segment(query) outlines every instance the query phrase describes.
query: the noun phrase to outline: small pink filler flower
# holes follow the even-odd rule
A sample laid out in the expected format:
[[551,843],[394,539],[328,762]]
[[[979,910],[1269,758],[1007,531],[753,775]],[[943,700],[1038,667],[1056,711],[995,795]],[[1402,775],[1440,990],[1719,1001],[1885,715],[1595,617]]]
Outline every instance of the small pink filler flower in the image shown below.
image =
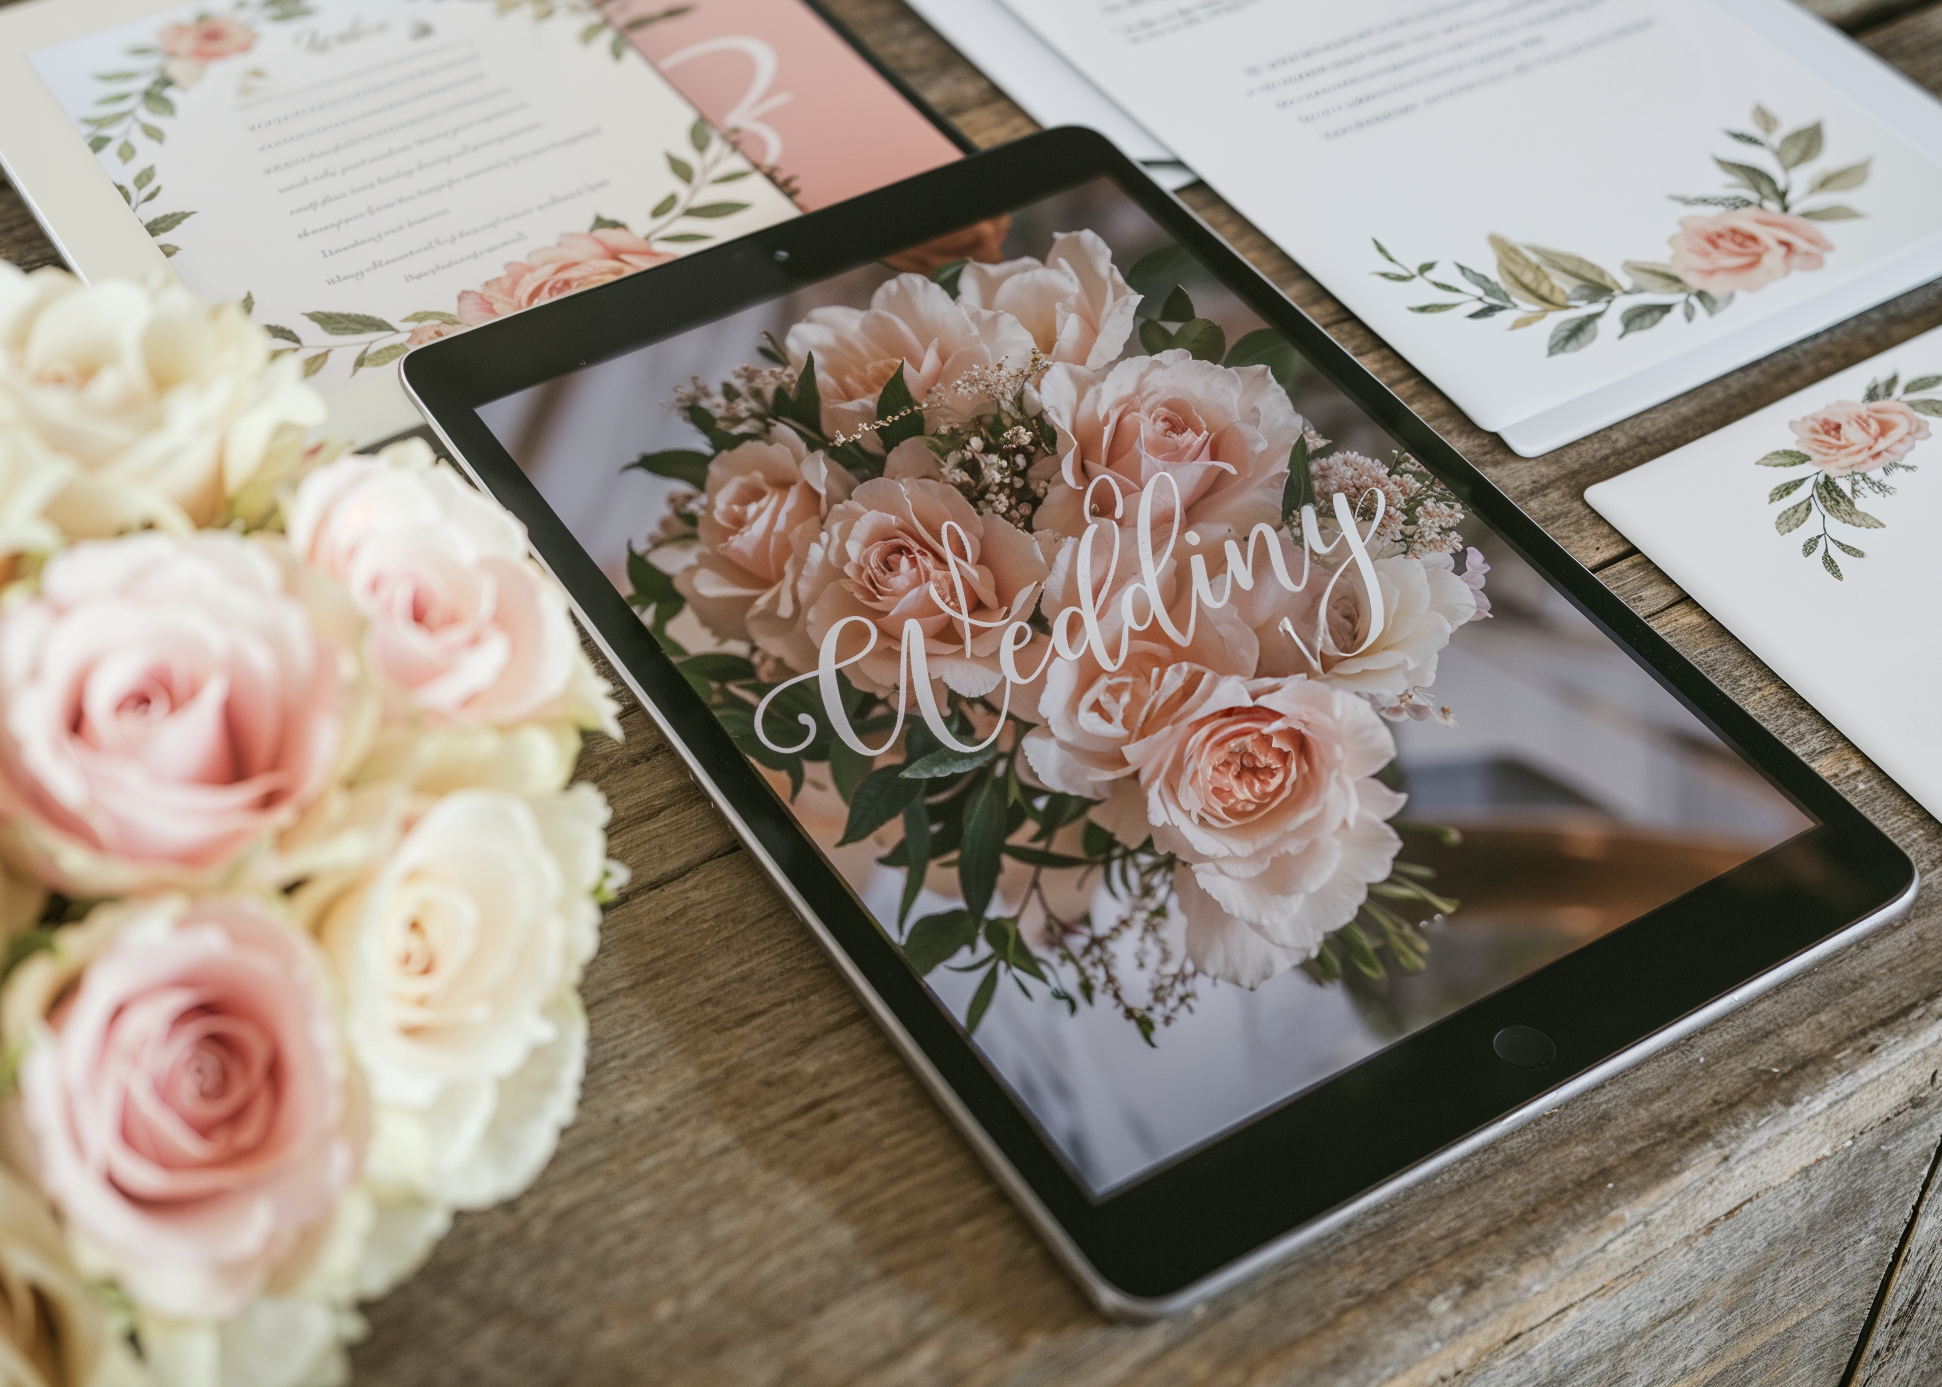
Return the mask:
[[1872,471],[1902,459],[1918,442],[1931,436],[1930,423],[1902,400],[1887,399],[1863,403],[1840,400],[1789,424],[1801,448],[1821,471],[1836,477]]

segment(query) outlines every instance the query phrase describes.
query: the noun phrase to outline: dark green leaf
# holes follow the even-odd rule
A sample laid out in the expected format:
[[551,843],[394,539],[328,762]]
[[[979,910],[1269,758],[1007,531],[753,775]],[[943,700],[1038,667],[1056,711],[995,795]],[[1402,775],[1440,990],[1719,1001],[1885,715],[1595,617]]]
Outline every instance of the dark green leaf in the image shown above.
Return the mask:
[[1297,524],[1303,507],[1315,503],[1315,494],[1306,435],[1298,436],[1290,452],[1287,478],[1282,499],[1282,524],[1290,528]]
[[641,553],[628,548],[626,566],[631,588],[628,598],[630,605],[641,608],[681,599],[671,576],[655,566]]
[[1598,302],[1611,298],[1614,292],[1601,285],[1574,283],[1567,292],[1567,301],[1574,306]]
[[712,456],[699,451],[683,449],[671,449],[643,454],[623,470],[638,470],[672,479],[699,489],[705,488],[707,468]]
[[695,676],[710,684],[719,684],[750,681],[756,678],[754,668],[746,658],[728,652],[714,651],[694,654],[678,662],[684,674]]
[[[981,921],[988,910],[996,884],[1004,838],[1006,800],[1002,783],[995,779],[987,779],[974,790],[967,808],[958,859],[960,886],[967,910]],[[907,781],[902,783],[921,789],[923,781]]]
[[966,1016],[965,1027],[967,1035],[974,1034],[995,993],[998,976],[999,965],[995,961],[974,994]]
[[714,238],[708,235],[697,233],[680,233],[676,234],[659,235],[652,239],[667,243],[687,243],[708,241]]
[[969,262],[965,257],[945,262],[931,271],[931,279],[953,297],[957,295],[962,271]]
[[672,172],[683,184],[692,184],[694,177],[694,169],[690,163],[669,152],[665,157]]
[[900,773],[905,778],[917,780],[953,778],[990,763],[998,754],[998,748],[994,745],[980,751],[961,752],[946,748],[939,748],[902,767]]
[[1169,243],[1141,257],[1124,273],[1129,285],[1147,299],[1157,296],[1164,286],[1180,284],[1204,274],[1198,260],[1184,247],[1176,243]]
[[1833,557],[1831,549],[1822,549],[1822,559],[1823,565],[1827,572],[1837,580],[1844,580],[1842,572],[1838,564]]
[[1465,306],[1462,302],[1443,302],[1409,306],[1408,311],[1421,314],[1429,314],[1446,312]]
[[1156,316],[1162,322],[1183,323],[1195,317],[1194,307],[1190,297],[1182,286],[1176,284],[1169,293]]
[[760,765],[787,773],[791,782],[791,796],[799,792],[803,781],[803,763],[800,755],[778,752],[764,744],[756,733],[752,708],[742,703],[732,703],[715,710],[717,719],[743,754]]
[[1191,318],[1173,333],[1171,346],[1187,350],[1195,359],[1218,364],[1226,353],[1225,333],[1219,325],[1205,318]]
[[1007,966],[1043,982],[1048,981],[1039,962],[1021,938],[1017,923],[1014,919],[993,919],[984,924],[984,937],[996,956]]
[[829,764],[832,780],[837,791],[846,804],[852,800],[859,785],[872,768],[873,758],[855,751],[838,738],[832,741]]
[[1380,255],[1386,260],[1393,264],[1401,264],[1394,256],[1390,254],[1380,241],[1372,237],[1372,243]]
[[1172,334],[1156,320],[1148,319],[1140,322],[1139,337],[1142,348],[1150,355],[1155,355],[1168,349],[1172,341]]
[[1467,319],[1486,319],[1505,311],[1509,311],[1510,306],[1491,303],[1487,303],[1472,312],[1465,315]]
[[1820,543],[1824,536],[1820,534],[1814,534],[1809,537],[1802,547],[1802,556],[1810,556]]
[[1777,158],[1783,168],[1790,170],[1819,157],[1824,146],[1820,122],[1816,122],[1789,133],[1780,143],[1777,150]]
[[1263,328],[1246,333],[1230,347],[1223,364],[1227,367],[1237,369],[1251,365],[1266,365],[1273,378],[1285,387],[1300,365],[1300,358],[1291,345],[1276,330]]
[[1005,855],[1032,865],[1052,869],[1065,869],[1085,867],[1093,864],[1087,858],[1052,852],[1021,844],[1007,843],[1004,849]]
[[813,352],[806,357],[796,384],[789,417],[810,430],[821,431],[820,397]]
[[1756,465],[1771,467],[1795,466],[1809,464],[1812,460],[1810,456],[1798,450],[1785,449],[1771,452],[1756,461]]
[[1865,551],[1837,539],[1830,535],[1829,542],[1839,548],[1845,553],[1852,557],[1858,558],[1865,557]]
[[1806,521],[1811,511],[1811,501],[1803,500],[1778,514],[1775,518],[1775,529],[1782,535],[1790,533]]
[[899,907],[898,922],[900,929],[923,887],[930,856],[930,831],[925,801],[920,797],[912,800],[904,807],[903,816],[906,876]]
[[1634,332],[1647,330],[1655,326],[1672,311],[1673,303],[1655,303],[1635,305],[1624,310],[1621,316],[1621,338]]
[[1373,979],[1383,978],[1385,971],[1369,941],[1356,924],[1350,923],[1336,932],[1334,938],[1343,944],[1351,962],[1366,976]]
[[1747,132],[1728,129],[1724,132],[1731,138],[1740,142],[1758,147],[1765,148],[1766,141],[1759,135]]
[[1586,314],[1560,320],[1554,327],[1548,340],[1547,357],[1580,350],[1592,342],[1597,334],[1598,314]]
[[393,332],[397,330],[387,320],[367,314],[319,311],[307,312],[303,315],[328,334],[338,336]]
[[975,945],[979,935],[978,923],[963,910],[959,909],[923,917],[912,924],[902,945],[906,958],[920,976],[928,974],[965,948]]
[[849,806],[849,813],[843,837],[839,840],[838,847],[863,840],[903,811],[905,805],[924,794],[925,782],[901,779],[898,766],[886,766],[871,770],[857,787]]
[[739,202],[721,202],[699,205],[688,208],[684,215],[690,217],[710,219],[726,217],[748,209],[751,204]]
[[1885,382],[1879,378],[1870,381],[1864,393],[1864,402],[1873,402],[1893,394],[1898,380],[1898,372],[1888,378]]
[[895,420],[877,429],[877,437],[886,453],[905,439],[921,436],[924,430],[924,418],[921,410],[917,409],[906,382],[904,364],[900,361],[895,371],[880,393],[876,406],[877,421]]
[[1807,477],[1800,477],[1781,483],[1772,489],[1769,496],[1769,503],[1778,502],[1808,483],[1811,479]]
[[650,212],[650,217],[658,219],[670,213],[678,203],[679,199],[678,194],[670,193],[654,205]]
[[590,223],[590,231],[597,231],[603,229],[628,229],[626,223],[600,214],[596,213]]
[[1410,274],[1391,271],[1373,271],[1369,273],[1393,282],[1412,282],[1417,276]]

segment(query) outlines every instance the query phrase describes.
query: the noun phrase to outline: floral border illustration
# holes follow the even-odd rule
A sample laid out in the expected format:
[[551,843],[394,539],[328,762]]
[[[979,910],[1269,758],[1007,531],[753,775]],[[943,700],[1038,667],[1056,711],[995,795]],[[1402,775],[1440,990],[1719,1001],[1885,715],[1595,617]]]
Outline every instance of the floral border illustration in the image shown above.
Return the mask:
[[1586,257],[1492,234],[1488,241],[1496,257],[1496,277],[1452,260],[1468,288],[1432,276],[1441,260],[1426,260],[1411,268],[1372,237],[1375,250],[1392,268],[1370,272],[1394,283],[1420,283],[1456,298],[1411,305],[1412,313],[1435,314],[1470,308],[1465,318],[1483,320],[1518,310],[1509,329],[1518,330],[1581,307],[1587,311],[1556,319],[1548,338],[1547,357],[1579,351],[1597,339],[1601,319],[1623,299],[1641,299],[1620,311],[1621,338],[1656,327],[1676,310],[1691,324],[1702,307],[1709,318],[1729,308],[1738,292],[1754,292],[1797,271],[1816,271],[1834,246],[1819,225],[1866,215],[1840,202],[1802,206],[1809,199],[1862,186],[1868,179],[1872,157],[1824,171],[1801,187],[1807,165],[1821,157],[1825,141],[1818,121],[1780,135],[1782,121],[1758,104],[1751,113],[1757,131],[1726,129],[1729,139],[1761,150],[1775,169],[1714,156],[1730,191],[1697,196],[1669,195],[1674,202],[1715,212],[1684,217],[1668,242],[1673,252],[1666,261],[1625,260],[1621,265],[1629,284]]
[[1886,522],[1859,507],[1862,497],[1886,498],[1898,490],[1883,478],[1918,469],[1904,459],[1914,446],[1932,435],[1927,418],[1942,417],[1942,399],[1926,393],[1942,387],[1942,374],[1928,374],[1902,382],[1896,372],[1870,381],[1861,402],[1838,400],[1788,425],[1800,446],[1772,451],[1756,461],[1757,466],[1779,468],[1809,467],[1815,470],[1780,482],[1769,491],[1768,504],[1781,503],[1808,487],[1807,494],[1774,516],[1776,532],[1787,536],[1817,518],[1821,527],[1802,544],[1803,558],[1819,553],[1824,571],[1837,580],[1845,580],[1834,549],[1853,559],[1865,558],[1866,552],[1831,533],[1830,523],[1866,530],[1886,528]]

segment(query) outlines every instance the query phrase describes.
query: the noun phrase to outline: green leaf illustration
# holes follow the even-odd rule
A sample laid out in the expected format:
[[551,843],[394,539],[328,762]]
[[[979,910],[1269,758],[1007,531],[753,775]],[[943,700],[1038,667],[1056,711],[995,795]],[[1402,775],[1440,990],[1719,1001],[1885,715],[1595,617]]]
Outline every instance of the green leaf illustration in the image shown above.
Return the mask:
[[1808,195],[1829,191],[1844,191],[1858,187],[1866,182],[1870,172],[1871,158],[1860,162],[1830,171],[1817,178],[1807,191]]
[[1526,249],[1547,267],[1588,284],[1599,285],[1616,292],[1625,288],[1616,278],[1599,266],[1582,257],[1559,251],[1528,244]]
[[656,236],[652,239],[666,243],[684,243],[708,241],[714,238],[708,235],[695,233],[682,233]]
[[1903,395],[1916,393],[1934,388],[1942,383],[1942,374],[1934,374],[1911,379],[1907,382],[1902,391]]
[[1621,339],[1634,333],[1652,328],[1671,312],[1674,305],[1669,303],[1635,305],[1624,310],[1621,316]]
[[751,204],[739,202],[723,202],[697,205],[687,209],[685,216],[711,219],[725,217],[746,210]]
[[156,171],[154,165],[149,165],[137,173],[133,180],[133,186],[138,190],[145,189],[154,180]]
[[1835,221],[1863,218],[1865,214],[1845,205],[1836,205],[1807,209],[1797,214],[1812,221]]
[[142,104],[148,111],[161,116],[172,116],[176,114],[176,110],[172,102],[155,87],[150,87],[142,92]]
[[165,135],[162,129],[146,122],[138,122],[139,127],[146,137],[157,143],[165,143]]
[[405,354],[410,348],[407,342],[398,342],[375,348],[369,345],[358,355],[353,364],[353,371],[385,365]]
[[677,194],[669,193],[651,209],[650,217],[658,219],[666,215],[674,209],[679,199]]
[[692,184],[694,177],[694,170],[691,164],[669,152],[665,157],[672,172],[683,184]]
[[90,151],[97,154],[111,142],[111,137],[105,134],[95,134],[88,141]]
[[1499,278],[1512,295],[1535,307],[1559,310],[1568,306],[1568,294],[1542,266],[1511,241],[1500,235],[1492,234],[1488,241],[1496,253]]
[[132,143],[124,139],[117,147],[116,153],[120,162],[124,164],[131,162],[136,152],[135,148]]
[[1804,543],[1801,551],[1803,557],[1811,556],[1824,537],[1820,534],[1813,534]]
[[315,311],[302,314],[330,336],[346,336],[396,332],[396,328],[384,319],[365,314],[328,311]]
[[789,417],[809,429],[821,431],[820,394],[813,352],[805,357],[804,364],[799,374],[790,410]]
[[1427,314],[1446,312],[1465,306],[1461,301],[1454,302],[1442,302],[1408,306],[1408,312]]
[[1754,166],[1721,159],[1715,156],[1714,161],[1717,166],[1735,180],[1766,201],[1778,203],[1783,200],[1780,188],[1771,175]]
[[1899,381],[1899,372],[1893,374],[1884,381],[1879,378],[1871,380],[1864,393],[1864,402],[1872,402],[1893,394]]
[[1778,145],[1777,156],[1782,168],[1790,170],[1819,157],[1823,146],[1822,130],[1819,121],[1791,132]]
[[[1401,262],[1391,255],[1379,240],[1372,237],[1372,243],[1382,258],[1391,263],[1401,267]],[[1171,246],[1165,249],[1172,249]]]
[[1806,521],[1812,509],[1811,502],[1804,499],[1775,516],[1775,527],[1778,533],[1784,535],[1790,533]]
[[1458,261],[1457,267],[1461,275],[1488,298],[1507,307],[1513,304],[1512,298],[1496,280]]
[[263,329],[271,338],[288,342],[296,346],[303,346],[302,341],[298,334],[287,327],[277,324],[265,324]]
[[1770,136],[1778,130],[1780,124],[1779,119],[1760,105],[1756,105],[1752,111],[1752,118],[1757,127],[1765,134]]
[[1885,523],[1867,512],[1860,510],[1848,495],[1829,477],[1824,474],[1815,483],[1814,494],[1832,519],[1857,528],[1886,528]]
[[302,373],[305,378],[313,376],[324,367],[331,352],[327,349],[304,359]]
[[1862,558],[1866,556],[1865,551],[1857,547],[1853,546],[1830,535],[1828,539],[1831,544],[1841,549],[1843,553],[1856,558]]
[[1721,296],[1717,296],[1705,290],[1696,290],[1695,296],[1710,317],[1716,315],[1730,305],[1735,296],[1731,293]]
[[697,120],[690,126],[689,137],[691,146],[698,153],[705,152],[712,139],[712,130],[704,120]]
[[404,316],[399,321],[409,324],[437,323],[454,326],[462,326],[462,320],[453,313],[434,310],[422,310]]
[[596,213],[590,223],[589,232],[604,229],[628,229],[626,223]]
[[1807,477],[1799,477],[1781,483],[1772,489],[1769,496],[1769,503],[1774,503],[1790,495],[1812,479]]
[[1770,467],[1785,467],[1811,464],[1812,458],[1804,452],[1792,449],[1785,449],[1771,452],[1756,461],[1756,465]]
[[1762,136],[1748,132],[1730,129],[1723,131],[1730,138],[1742,143],[1758,147],[1765,148],[1766,142]]
[[926,975],[964,949],[975,945],[979,936],[979,923],[961,908],[920,918],[912,924],[903,945],[906,958],[920,976]]
[[1906,401],[1910,408],[1921,414],[1932,417],[1942,417],[1942,401],[1934,398],[1923,398],[1921,399],[1910,399]]
[[1547,348],[1547,357],[1581,350],[1597,338],[1598,314],[1586,314],[1563,319],[1555,325],[1550,335]]
[[[1393,282],[1411,282],[1417,277],[1411,274],[1392,271],[1373,271],[1369,273]],[[98,137],[105,143],[107,137]]]
[[195,215],[195,211],[180,211],[163,214],[143,224],[150,236],[158,236],[176,228]]
[[1822,554],[1822,563],[1827,572],[1837,580],[1845,581],[1842,572],[1838,564],[1833,557],[1830,549],[1823,549]]

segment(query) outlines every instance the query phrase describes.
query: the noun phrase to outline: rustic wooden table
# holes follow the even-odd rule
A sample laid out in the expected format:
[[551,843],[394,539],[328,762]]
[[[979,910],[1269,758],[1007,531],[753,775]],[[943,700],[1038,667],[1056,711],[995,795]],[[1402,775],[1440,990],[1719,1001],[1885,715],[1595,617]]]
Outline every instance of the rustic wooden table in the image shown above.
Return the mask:
[[[462,1217],[421,1277],[370,1309],[372,1334],[354,1355],[361,1383],[1283,1383],[1860,1384],[1917,1387],[1942,1381],[1942,1318],[1926,1302],[1942,1259],[1942,1198],[1931,1198],[1942,1137],[1942,905],[1930,887],[1904,921],[1343,1229],[1267,1280],[1171,1323],[1110,1325],[1089,1308],[940,1115],[637,708],[622,745],[593,744],[582,766],[616,804],[613,850],[637,872],[585,980],[593,1047],[580,1116],[535,1189],[493,1212]],[[1942,322],[1940,281],[1554,454],[1525,461],[1473,425],[1358,321],[1202,186],[1183,197],[1616,591],[1896,838],[1927,874],[1942,868],[1942,830],[1584,504],[1582,490]],[[897,0],[831,0],[858,34],[978,143],[999,143],[1034,126]],[[1942,91],[1942,0],[1811,0],[1812,5],[1932,90]],[[0,256],[30,267],[57,259],[13,191],[0,182]]]

